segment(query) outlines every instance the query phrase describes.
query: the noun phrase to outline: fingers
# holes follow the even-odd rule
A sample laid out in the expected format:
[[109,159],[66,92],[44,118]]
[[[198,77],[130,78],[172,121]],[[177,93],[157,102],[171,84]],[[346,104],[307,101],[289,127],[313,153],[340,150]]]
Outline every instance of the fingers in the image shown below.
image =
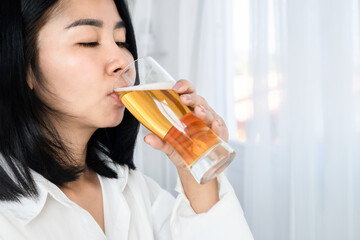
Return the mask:
[[211,123],[211,129],[222,139],[226,142],[228,141],[229,137],[229,133],[227,128],[225,124],[224,124],[222,119],[217,119]]
[[167,154],[170,154],[172,149],[171,149],[169,145],[154,134],[151,133],[144,137],[144,141],[154,148],[158,150],[160,150]]
[[214,112],[212,110],[208,110],[203,107],[204,106],[199,105],[195,107],[194,111],[195,115],[209,126],[210,126],[213,131],[221,138],[226,141],[228,140],[228,131],[226,126],[220,116],[219,116]]
[[196,105],[196,95],[192,94],[182,94],[184,95],[180,95],[180,99],[183,104],[189,107],[194,108]]
[[182,158],[178,155],[176,151],[173,150],[170,145],[165,142],[158,137],[154,134],[151,133],[146,136],[145,135],[144,141],[148,144],[154,148],[163,152],[169,157],[177,168],[186,168],[186,165]]
[[205,107],[206,108],[210,108],[206,100],[200,96],[199,97],[196,93],[195,86],[190,82],[186,80],[182,79],[181,79],[173,86],[173,90],[180,95],[181,102],[185,105],[193,108],[197,105],[201,105]]
[[214,112],[207,102],[204,98],[195,94],[182,94],[184,95],[180,95],[180,99],[183,104],[187,106],[192,108],[193,109],[197,106],[201,106],[205,109],[207,109],[213,112]]
[[182,79],[180,80],[178,80],[175,85],[174,85],[172,89],[177,93],[182,94],[191,94],[195,93],[195,88],[193,84],[186,80]]
[[197,117],[203,121],[209,126],[210,126],[215,133],[220,137],[226,141],[228,140],[228,130],[224,122],[220,116],[216,114],[214,110],[210,107],[206,100],[202,97],[197,95],[194,85],[187,80],[181,79],[174,85],[173,90],[180,94],[180,99],[183,104],[191,108],[194,112]]
[[209,126],[210,126],[213,131],[221,138],[226,141],[228,140],[228,130],[222,118],[217,114],[209,107],[207,108],[202,105],[197,105],[194,109],[194,111],[195,115]]
[[215,118],[214,114],[210,111],[206,109],[201,105],[197,105],[194,109],[194,112],[197,117],[203,121],[208,125],[211,125]]

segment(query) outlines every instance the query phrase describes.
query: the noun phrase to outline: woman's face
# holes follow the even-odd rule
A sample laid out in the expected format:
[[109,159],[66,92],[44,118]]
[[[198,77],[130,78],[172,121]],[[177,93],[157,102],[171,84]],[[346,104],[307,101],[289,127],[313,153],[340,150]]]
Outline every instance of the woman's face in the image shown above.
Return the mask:
[[123,118],[124,106],[112,95],[114,81],[122,69],[134,59],[131,54],[126,48],[126,30],[117,10],[113,0],[62,0],[60,6],[60,10],[51,16],[48,21],[41,29],[38,36],[39,62],[39,68],[45,84],[46,92],[34,81],[29,80],[29,85],[34,88],[35,93],[49,106],[64,113],[62,120],[66,119],[66,123],[71,122],[78,127],[93,128],[113,127],[119,124]]

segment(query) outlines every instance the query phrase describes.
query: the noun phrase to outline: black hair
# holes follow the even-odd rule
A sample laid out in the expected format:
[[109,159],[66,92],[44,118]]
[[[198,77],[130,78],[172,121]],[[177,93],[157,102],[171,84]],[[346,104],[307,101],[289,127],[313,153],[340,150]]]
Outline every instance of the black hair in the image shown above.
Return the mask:
[[[0,7],[0,201],[18,201],[20,197],[37,197],[38,193],[30,169],[34,170],[53,183],[60,186],[68,182],[75,181],[83,170],[83,166],[76,165],[53,125],[47,117],[49,113],[57,114],[56,112],[39,99],[29,87],[26,80],[30,68],[36,77],[38,73],[37,36],[40,29],[46,22],[49,15],[55,12],[59,0],[2,0]],[[117,127],[99,129],[93,134],[88,143],[86,161],[87,166],[102,176],[116,179],[117,175],[106,163],[110,159],[117,164],[126,165],[131,169],[135,169],[133,158],[135,143],[140,123],[126,110],[122,121]],[[125,0],[114,0],[119,14],[126,26],[126,41],[129,45],[128,49],[135,59],[138,58],[134,33],[128,9]],[[138,85],[138,80],[134,83]]]

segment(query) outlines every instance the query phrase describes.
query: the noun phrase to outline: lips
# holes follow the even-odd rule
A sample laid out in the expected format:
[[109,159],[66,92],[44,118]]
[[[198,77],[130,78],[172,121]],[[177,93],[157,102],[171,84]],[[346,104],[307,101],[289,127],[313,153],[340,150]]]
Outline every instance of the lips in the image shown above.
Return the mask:
[[118,104],[123,106],[124,105],[121,101],[118,95],[114,92],[110,93],[109,96],[115,100]]

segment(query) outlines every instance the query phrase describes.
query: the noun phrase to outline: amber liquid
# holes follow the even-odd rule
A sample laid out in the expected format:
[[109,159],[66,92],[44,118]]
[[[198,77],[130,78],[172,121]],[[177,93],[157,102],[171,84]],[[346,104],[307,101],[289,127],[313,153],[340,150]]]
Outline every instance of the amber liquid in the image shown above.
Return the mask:
[[147,90],[125,91],[117,92],[121,100],[127,108],[144,126],[171,145],[174,149],[184,160],[189,167],[190,167],[205,153],[221,141],[207,125],[193,114],[188,107],[182,104],[178,94],[173,91],[169,90]]
[[181,121],[186,125],[185,130],[185,134],[177,129],[176,127],[172,127],[168,133],[165,137],[164,140],[170,144],[185,161],[190,168],[193,165],[199,157],[200,157],[212,147],[221,141],[218,138],[206,124],[198,118],[192,113],[188,113],[181,118]]

